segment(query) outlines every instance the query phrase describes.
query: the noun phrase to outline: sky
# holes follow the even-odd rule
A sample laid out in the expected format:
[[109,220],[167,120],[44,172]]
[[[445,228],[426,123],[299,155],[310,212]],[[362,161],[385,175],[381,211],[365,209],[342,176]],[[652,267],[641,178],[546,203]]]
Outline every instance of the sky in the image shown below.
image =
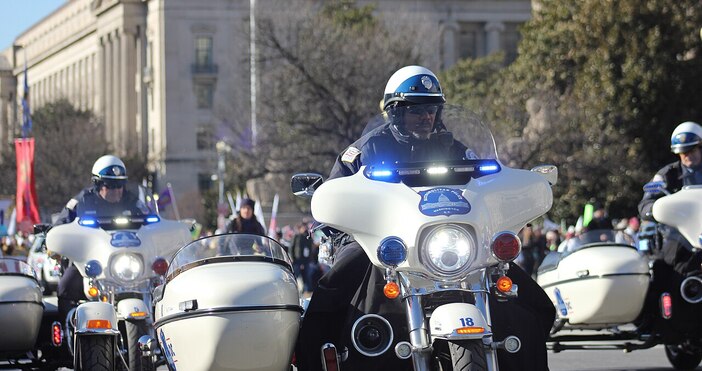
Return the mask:
[[16,37],[66,2],[68,0],[0,0],[0,31],[0,50],[4,50],[12,44]]

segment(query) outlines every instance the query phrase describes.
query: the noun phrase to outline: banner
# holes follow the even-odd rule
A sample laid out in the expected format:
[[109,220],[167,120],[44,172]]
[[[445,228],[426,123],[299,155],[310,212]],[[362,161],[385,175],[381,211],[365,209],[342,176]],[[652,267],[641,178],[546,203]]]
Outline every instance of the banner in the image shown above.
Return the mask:
[[37,197],[35,185],[35,178],[33,170],[34,162],[34,138],[26,138],[22,139],[15,139],[17,173],[16,214],[16,218],[18,229],[27,232],[31,232],[32,225],[40,222]]
[[268,236],[276,241],[277,239],[276,231],[277,227],[277,221],[276,221],[279,202],[279,195],[276,193],[274,197],[272,209],[271,214],[271,218],[268,230]]

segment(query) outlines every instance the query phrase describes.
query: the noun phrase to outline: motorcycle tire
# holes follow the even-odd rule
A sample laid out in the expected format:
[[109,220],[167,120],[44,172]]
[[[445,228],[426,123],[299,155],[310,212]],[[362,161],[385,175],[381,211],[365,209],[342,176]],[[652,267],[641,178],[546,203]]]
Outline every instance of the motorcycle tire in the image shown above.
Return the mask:
[[665,345],[665,352],[668,359],[671,364],[676,370],[693,370],[699,365],[702,360],[702,352],[688,349],[680,345]]
[[112,336],[81,336],[78,340],[77,349],[78,354],[76,358],[77,363],[75,369],[89,371],[111,371],[114,369],[115,359],[114,342],[115,338]]
[[128,351],[127,356],[128,357],[127,361],[129,365],[129,370],[134,371],[153,371],[154,369],[153,365],[142,357],[138,344],[138,340],[141,336],[149,334],[148,325],[143,321],[124,321],[126,347]]
[[437,341],[435,346],[439,369],[443,371],[487,371],[487,362],[483,343],[479,340],[465,340],[463,341]]

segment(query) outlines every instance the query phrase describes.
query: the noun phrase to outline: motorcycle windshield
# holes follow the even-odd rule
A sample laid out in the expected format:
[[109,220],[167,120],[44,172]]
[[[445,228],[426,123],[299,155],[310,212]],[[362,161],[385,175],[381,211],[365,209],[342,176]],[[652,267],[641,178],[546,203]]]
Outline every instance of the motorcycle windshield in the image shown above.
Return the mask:
[[11,258],[0,258],[0,275],[23,275],[31,277],[36,279],[36,275],[34,269],[30,265],[23,261]]
[[292,262],[284,247],[270,238],[262,236],[245,234],[225,234],[207,237],[194,241],[183,247],[176,253],[171,262],[166,276],[171,277],[188,268],[191,264],[199,262],[206,264],[205,260],[215,258],[233,258],[231,259],[222,259],[222,261],[242,260],[280,262],[292,267]]
[[[158,216],[158,198],[153,195],[151,190],[139,184],[127,183],[119,190],[102,188],[99,192],[104,192],[103,198],[108,199],[114,196],[118,201],[111,202],[86,203],[78,211],[78,217],[82,219],[108,218],[125,217],[129,218],[150,215]],[[115,192],[122,192],[118,197]]]
[[[460,106],[424,104],[393,108],[374,117],[367,123],[362,136],[355,144],[365,147],[362,156],[364,165],[394,164],[399,165],[408,163],[488,159],[497,160],[497,154],[494,138],[486,123],[474,112]],[[400,146],[412,149],[409,151],[398,150]],[[394,143],[407,144],[405,147]]]
[[623,237],[623,232],[619,231],[602,229],[592,230],[586,231],[575,237],[567,241],[568,251],[575,251],[589,245],[616,244],[625,245],[629,245],[633,247],[633,242]]

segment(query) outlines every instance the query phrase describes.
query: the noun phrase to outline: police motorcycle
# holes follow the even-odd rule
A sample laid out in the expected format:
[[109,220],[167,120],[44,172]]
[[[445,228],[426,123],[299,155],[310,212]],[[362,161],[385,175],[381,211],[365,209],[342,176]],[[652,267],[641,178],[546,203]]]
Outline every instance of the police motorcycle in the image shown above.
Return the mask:
[[[574,239],[563,252],[551,252],[538,269],[537,280],[557,308],[557,318],[549,339],[549,347],[556,352],[571,349],[622,349],[627,352],[663,344],[667,358],[676,369],[695,369],[702,359],[702,319],[699,315],[702,301],[702,272],[696,271],[683,278],[656,256],[660,246],[660,238],[654,229],[639,234],[639,247],[617,242],[612,230],[599,230],[589,231]],[[660,198],[653,204],[653,216],[657,222],[677,228],[696,250],[702,247],[700,239],[702,231],[702,186],[691,186],[671,195]],[[649,183],[643,188],[648,192],[664,192],[663,184]]]
[[164,284],[158,287],[154,294],[154,325],[156,338],[145,341],[149,352],[155,351],[156,343],[166,359],[169,370],[205,371],[228,370],[286,371],[291,369],[294,348],[298,334],[302,309],[297,283],[292,268],[292,262],[284,247],[267,237],[244,234],[226,234],[207,237],[194,241],[180,249],[170,262]]
[[[551,185],[556,184],[557,170],[554,166],[540,166],[529,171],[509,168],[498,160],[494,138],[488,127],[473,113],[461,108],[444,105],[441,117],[453,138],[468,147],[463,160],[366,164],[354,175],[325,181],[320,174],[307,173],[294,175],[290,184],[295,195],[311,199],[311,213],[327,236],[320,248],[320,261],[332,265],[340,236],[349,235],[358,242],[375,268],[383,272],[386,283],[382,290],[387,299],[401,304],[406,322],[402,333],[385,317],[376,313],[354,313],[345,344],[323,344],[319,355],[326,370],[345,369],[351,353],[358,354],[365,363],[385,354],[409,361],[415,370],[498,370],[497,350],[516,353],[522,345],[518,337],[512,335],[498,340],[493,335],[493,320],[490,315],[490,295],[504,301],[516,298],[518,289],[506,274],[510,263],[520,254],[521,243],[516,233],[530,221],[546,213],[552,205]],[[369,126],[385,122],[381,116],[370,120]]]
[[70,260],[83,276],[84,292],[88,300],[71,310],[61,323],[66,346],[73,359],[73,368],[77,370],[106,369],[151,370],[159,363],[158,354],[151,353],[147,356],[141,357],[139,339],[145,335],[153,335],[153,318],[152,295],[154,288],[161,283],[168,266],[168,261],[177,250],[192,240],[189,225],[184,222],[163,219],[159,216],[155,201],[147,189],[140,186],[129,185],[144,203],[145,213],[131,216],[129,211],[116,215],[102,215],[88,211],[70,223],[51,227],[46,234],[47,248],[52,252]]

